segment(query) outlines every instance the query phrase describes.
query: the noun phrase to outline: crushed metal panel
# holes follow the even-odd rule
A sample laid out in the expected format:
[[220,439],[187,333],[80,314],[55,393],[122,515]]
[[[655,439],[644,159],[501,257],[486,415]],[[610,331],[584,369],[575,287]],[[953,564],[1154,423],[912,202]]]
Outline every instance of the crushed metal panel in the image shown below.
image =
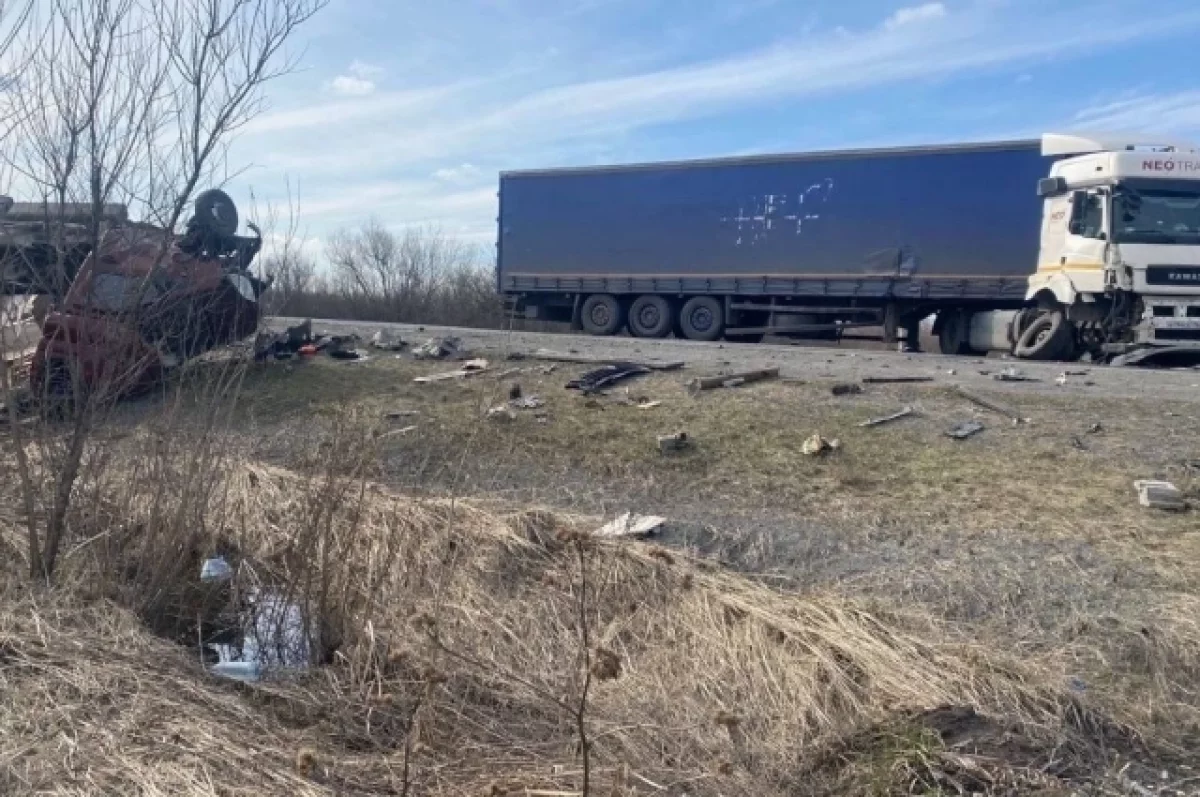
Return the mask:
[[666,522],[666,518],[652,515],[640,515],[627,512],[616,519],[605,524],[593,532],[593,536],[608,538],[644,537],[657,533]]

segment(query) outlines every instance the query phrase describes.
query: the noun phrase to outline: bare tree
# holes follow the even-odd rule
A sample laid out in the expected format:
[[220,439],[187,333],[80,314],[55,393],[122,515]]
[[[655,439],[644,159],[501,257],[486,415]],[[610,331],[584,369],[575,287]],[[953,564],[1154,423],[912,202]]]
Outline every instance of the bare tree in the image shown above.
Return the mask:
[[[108,233],[109,205],[116,200],[134,209],[161,232],[155,260],[142,289],[146,290],[170,251],[177,230],[197,187],[228,177],[227,148],[239,128],[261,111],[266,83],[294,68],[295,56],[284,49],[299,27],[323,7],[325,0],[171,0],[145,4],[139,0],[52,0],[47,17],[27,41],[28,62],[5,100],[14,146],[7,155],[19,185],[44,200],[50,229],[67,231],[66,216],[80,203],[89,210],[85,250],[101,252]],[[34,575],[49,578],[54,571],[74,488],[99,411],[112,396],[102,391],[80,391],[76,383],[70,431],[53,437],[44,478],[22,479],[31,486],[46,481],[52,488],[43,529],[30,516],[30,564]],[[60,289],[69,277],[71,247],[60,239],[51,243],[58,256],[50,273]]]

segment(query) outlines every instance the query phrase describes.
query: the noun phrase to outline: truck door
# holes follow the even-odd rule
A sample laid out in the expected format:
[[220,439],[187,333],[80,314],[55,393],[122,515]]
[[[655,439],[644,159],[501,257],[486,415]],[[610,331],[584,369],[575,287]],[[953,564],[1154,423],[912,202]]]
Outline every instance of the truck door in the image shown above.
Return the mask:
[[1108,227],[1107,222],[1108,208],[1107,195],[1102,190],[1074,191],[1070,196],[1071,206],[1067,233],[1057,266],[1063,271],[1092,271],[1103,270]]

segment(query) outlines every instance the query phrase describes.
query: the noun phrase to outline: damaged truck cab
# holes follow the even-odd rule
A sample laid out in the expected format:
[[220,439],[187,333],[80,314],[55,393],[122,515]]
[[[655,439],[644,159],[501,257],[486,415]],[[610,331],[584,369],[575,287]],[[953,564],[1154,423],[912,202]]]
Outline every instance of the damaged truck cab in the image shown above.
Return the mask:
[[1018,356],[1046,359],[1069,359],[1084,352],[1097,358],[1127,354],[1138,349],[1200,349],[1200,151],[1188,144],[1162,144],[1140,147],[1133,142],[1047,135],[1043,140],[1044,156],[1069,156],[1055,162],[1048,177],[1039,181],[1038,192],[1044,202],[1039,261],[1029,280],[1027,296],[1030,306],[1012,318],[1012,334]]
[[237,209],[227,195],[216,190],[202,193],[184,234],[176,235],[147,225],[125,224],[112,227],[83,262],[61,302],[46,317],[30,370],[32,388],[39,394],[64,395],[81,389],[124,393],[148,388],[179,364],[216,347],[248,337],[256,331],[261,313],[259,299],[270,283],[256,277],[249,269],[261,246],[261,235],[251,223],[252,236],[237,236]]

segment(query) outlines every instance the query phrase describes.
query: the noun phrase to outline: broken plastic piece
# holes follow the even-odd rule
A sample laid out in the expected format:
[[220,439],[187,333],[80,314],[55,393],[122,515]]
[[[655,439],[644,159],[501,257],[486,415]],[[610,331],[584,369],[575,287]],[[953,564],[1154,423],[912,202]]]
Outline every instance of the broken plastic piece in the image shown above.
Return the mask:
[[616,519],[604,525],[593,532],[593,536],[614,538],[627,537],[642,537],[651,535],[659,531],[666,521],[664,517],[647,515],[638,515],[627,512]]

